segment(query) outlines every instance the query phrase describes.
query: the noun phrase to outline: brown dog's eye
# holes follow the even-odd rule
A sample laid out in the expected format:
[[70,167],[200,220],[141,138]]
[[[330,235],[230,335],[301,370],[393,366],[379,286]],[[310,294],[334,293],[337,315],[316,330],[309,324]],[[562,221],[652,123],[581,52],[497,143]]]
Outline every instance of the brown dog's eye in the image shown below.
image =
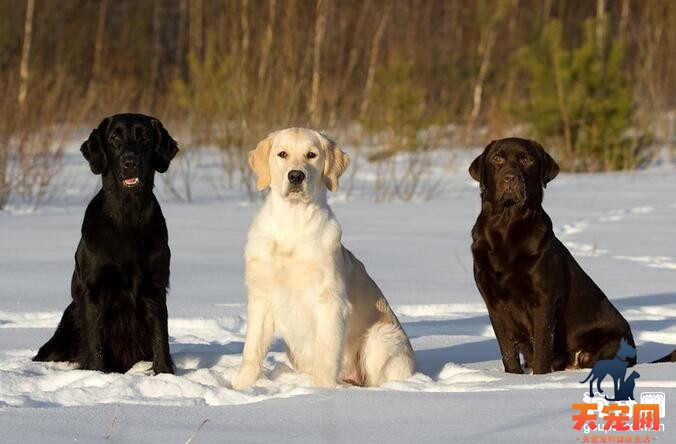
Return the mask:
[[309,151],[306,156],[308,160],[309,159],[313,159],[317,157],[317,154],[315,152]]
[[530,165],[532,162],[531,158],[529,156],[523,155],[519,158],[519,161],[524,165]]
[[288,156],[288,155],[286,151],[281,151],[276,155],[279,157],[283,159],[287,158]]
[[498,165],[502,165],[504,162],[505,161],[503,157],[499,155],[495,155],[494,157],[493,155],[492,161],[493,163]]

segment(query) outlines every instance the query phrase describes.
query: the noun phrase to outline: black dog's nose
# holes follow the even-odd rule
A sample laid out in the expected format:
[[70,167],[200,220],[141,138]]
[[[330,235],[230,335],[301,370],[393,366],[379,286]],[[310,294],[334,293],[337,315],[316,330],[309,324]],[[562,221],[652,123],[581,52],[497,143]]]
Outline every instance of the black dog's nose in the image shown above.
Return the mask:
[[301,171],[297,170],[291,170],[288,174],[288,179],[290,183],[294,185],[298,185],[302,183],[305,178],[305,174]]
[[137,167],[137,160],[134,158],[129,157],[131,158],[126,158],[122,160],[122,165],[124,169],[133,169]]

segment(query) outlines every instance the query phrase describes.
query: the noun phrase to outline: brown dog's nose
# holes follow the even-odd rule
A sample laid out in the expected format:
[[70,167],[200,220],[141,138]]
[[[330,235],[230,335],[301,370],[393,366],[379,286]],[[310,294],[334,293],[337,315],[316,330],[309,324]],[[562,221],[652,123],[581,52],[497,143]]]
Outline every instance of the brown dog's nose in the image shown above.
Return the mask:
[[305,178],[305,174],[301,171],[297,170],[291,170],[288,174],[288,179],[290,183],[294,185],[298,185],[302,183]]
[[510,184],[514,184],[516,181],[516,176],[513,174],[506,174],[503,179],[505,183]]

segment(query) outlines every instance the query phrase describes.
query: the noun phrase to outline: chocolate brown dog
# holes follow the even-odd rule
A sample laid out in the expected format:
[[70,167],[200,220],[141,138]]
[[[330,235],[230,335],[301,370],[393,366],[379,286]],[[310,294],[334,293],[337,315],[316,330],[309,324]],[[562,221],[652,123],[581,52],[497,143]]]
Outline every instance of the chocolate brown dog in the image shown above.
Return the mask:
[[[491,142],[469,167],[470,176],[480,182],[482,208],[472,231],[475,281],[487,306],[491,322],[499,344],[505,371],[512,373],[523,373],[519,353],[523,354],[527,363],[536,374],[569,368],[591,368],[597,360],[614,358],[622,339],[635,348],[631,330],[627,322],[602,291],[582,269],[567,249],[554,235],[551,220],[542,207],[543,189],[559,173],[559,166],[538,142],[519,138],[508,138]],[[636,357],[625,360],[629,367],[636,363]]]

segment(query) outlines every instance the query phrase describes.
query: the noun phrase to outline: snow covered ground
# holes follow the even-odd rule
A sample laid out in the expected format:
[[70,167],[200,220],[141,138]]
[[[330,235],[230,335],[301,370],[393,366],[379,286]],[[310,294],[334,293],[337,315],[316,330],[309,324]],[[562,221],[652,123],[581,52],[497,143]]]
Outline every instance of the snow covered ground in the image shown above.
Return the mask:
[[[85,204],[96,190],[97,182],[75,150],[66,160],[69,185],[45,207],[35,213],[19,205],[0,213],[0,442],[260,442],[581,442],[585,434],[573,428],[572,403],[582,403],[588,371],[568,371],[541,376],[504,374],[487,313],[473,280],[469,233],[479,209],[478,187],[465,171],[475,152],[451,155],[453,161],[443,171],[443,188],[431,202],[373,204],[365,187],[348,199],[342,190],[332,197],[332,206],[343,227],[344,242],[365,264],[394,307],[413,343],[419,368],[413,379],[376,388],[314,389],[306,376],[293,372],[279,342],[274,344],[265,364],[265,378],[248,390],[234,391],[228,386],[239,365],[246,325],[242,254],[248,226],[259,205],[236,195],[213,196],[208,185],[196,186],[196,204],[175,203],[159,180],[158,191],[170,233],[172,254],[169,334],[177,375],[148,375],[148,363],[141,363],[125,375],[76,370],[64,363],[33,363],[30,359],[53,332],[68,301],[74,254]],[[676,439],[676,364],[644,364],[676,348],[676,171],[668,165],[632,173],[561,175],[547,187],[544,205],[554,222],[556,233],[630,322],[638,345],[639,361],[635,394],[658,391],[666,395],[664,431],[636,434],[666,443]],[[359,171],[364,183],[370,179],[368,168]]]

